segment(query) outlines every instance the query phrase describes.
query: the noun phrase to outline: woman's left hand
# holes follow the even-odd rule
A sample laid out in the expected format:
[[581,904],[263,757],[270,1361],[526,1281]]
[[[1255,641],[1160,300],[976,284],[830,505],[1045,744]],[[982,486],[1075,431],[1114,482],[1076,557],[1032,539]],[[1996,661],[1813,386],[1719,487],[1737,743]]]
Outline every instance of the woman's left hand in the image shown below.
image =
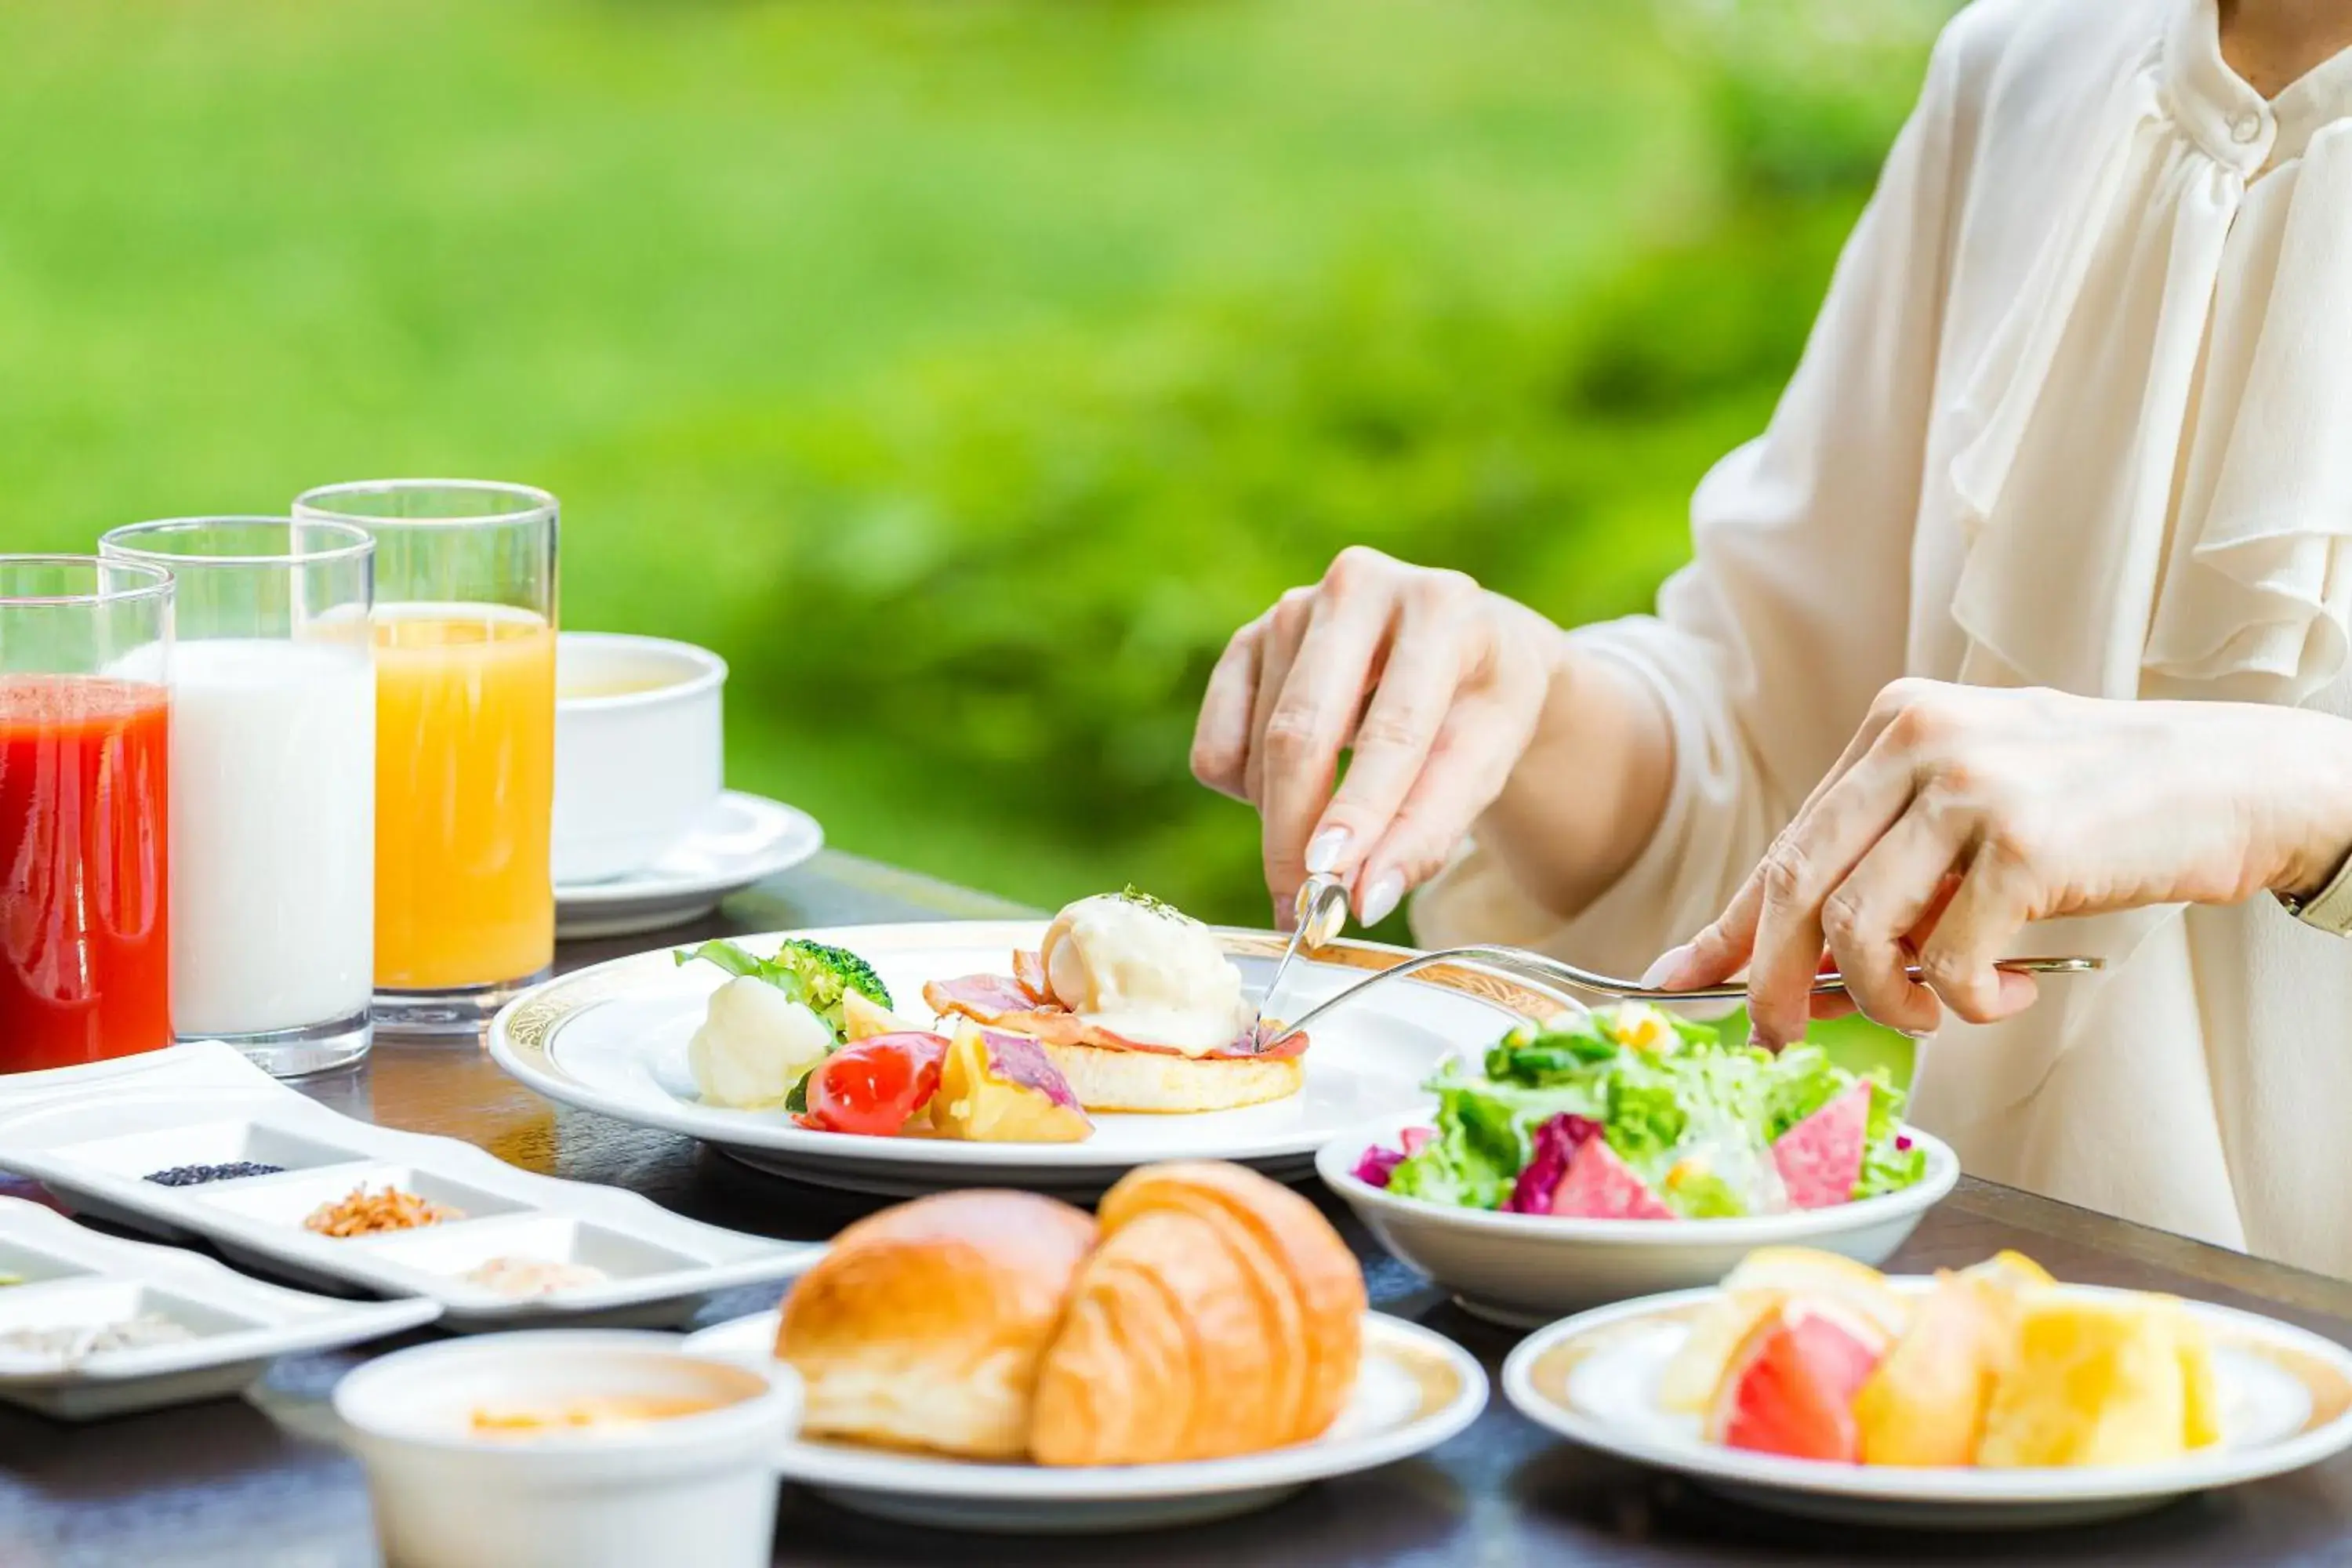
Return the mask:
[[[1811,1005],[1811,986],[1826,948],[1861,1009],[1881,1023],[1917,1035],[1937,1026],[1944,1007],[1979,1024],[2011,1016],[2034,1000],[2032,979],[1992,968],[2029,921],[2168,902],[2233,903],[2269,888],[2308,895],[2325,885],[2352,843],[2352,723],[2309,710],[2240,703],[2105,701],[2048,690],[1970,688],[1908,679],[1885,688],[1854,739],[1724,912],[1693,941],[1660,958],[1646,982],[1667,988],[1718,984],[1748,966],[1751,1023],[1759,1042],[1775,1047],[1801,1037],[1809,1016],[1844,1008]],[[1906,976],[1915,953],[1926,984]]]

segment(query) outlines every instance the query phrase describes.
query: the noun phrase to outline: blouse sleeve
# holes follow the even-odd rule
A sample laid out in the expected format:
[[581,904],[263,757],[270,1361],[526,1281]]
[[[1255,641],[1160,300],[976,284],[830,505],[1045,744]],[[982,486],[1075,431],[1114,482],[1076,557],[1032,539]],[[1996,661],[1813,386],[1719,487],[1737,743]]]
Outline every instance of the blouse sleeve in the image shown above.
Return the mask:
[[1844,249],[1800,363],[1764,435],[1724,458],[1703,479],[1691,504],[1695,559],[1661,588],[1656,614],[1581,627],[1570,635],[1582,650],[1614,661],[1653,692],[1670,722],[1675,753],[1671,795],[1651,842],[1612,888],[1567,921],[1533,901],[1497,858],[1473,839],[1414,901],[1416,938],[1431,947],[1488,940],[1539,949],[1611,973],[1638,975],[1655,955],[1712,920],[1844,746],[1880,688],[1904,672],[1911,552],[1941,325],[1955,145],[1954,28],[1938,44],[1919,103],[1895,141],[1876,190]]

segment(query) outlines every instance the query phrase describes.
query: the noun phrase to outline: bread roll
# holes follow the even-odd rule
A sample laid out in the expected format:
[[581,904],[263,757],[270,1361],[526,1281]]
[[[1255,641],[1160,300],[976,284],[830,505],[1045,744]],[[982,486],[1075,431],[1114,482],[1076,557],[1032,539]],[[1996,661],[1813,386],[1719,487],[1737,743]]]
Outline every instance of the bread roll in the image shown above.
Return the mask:
[[1360,1270],[1345,1244],[1308,1200],[1251,1171],[1231,1164],[1177,1163],[1137,1169],[1111,1189],[1098,1209],[1102,1239],[1080,1269],[1064,1321],[1040,1367],[1029,1451],[1042,1464],[1067,1466],[1184,1461],[1252,1452],[1310,1439],[1325,1431],[1344,1405],[1357,1377],[1366,1293]]
[[1011,1191],[970,1191],[929,1196],[890,1208],[849,1226],[791,1292],[782,1311],[775,1352],[804,1380],[806,1433],[975,1458],[1016,1458],[1025,1451],[1037,1364],[1058,1324],[1075,1272],[1095,1238],[1095,1223],[1080,1210],[1053,1199]]

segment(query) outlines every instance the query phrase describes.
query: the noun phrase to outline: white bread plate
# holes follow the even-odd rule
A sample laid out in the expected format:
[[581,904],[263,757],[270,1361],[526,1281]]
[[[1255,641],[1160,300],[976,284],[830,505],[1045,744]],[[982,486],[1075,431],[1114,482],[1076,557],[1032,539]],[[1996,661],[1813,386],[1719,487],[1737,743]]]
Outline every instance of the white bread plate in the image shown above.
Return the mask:
[[[1182,1114],[1095,1114],[1092,1137],[1071,1143],[984,1142],[854,1135],[802,1128],[783,1110],[727,1109],[700,1101],[688,1061],[688,1043],[724,973],[707,963],[679,966],[666,947],[584,969],[536,987],[509,1005],[492,1023],[488,1050],[499,1067],[541,1095],[623,1121],[695,1136],[751,1164],[817,1184],[895,1196],[978,1184],[1097,1194],[1133,1166],[1173,1159],[1225,1159],[1291,1178],[1309,1173],[1318,1147],[1369,1117],[1403,1111],[1423,1100],[1422,1082],[1449,1051],[1484,1046],[1528,1016],[1557,1012],[1560,1000],[1467,965],[1433,970],[1392,986],[1381,1005],[1342,1010],[1311,1037],[1299,1093],[1232,1110]],[[901,1016],[927,1022],[923,984],[979,973],[1005,973],[1016,948],[1036,949],[1047,926],[1044,921],[985,921],[855,926],[741,937],[742,947],[766,955],[789,935],[845,947],[875,966]],[[1284,985],[1283,1008],[1298,1011],[1403,955],[1396,949],[1343,941],[1296,963]],[[1252,995],[1269,978],[1285,940],[1274,933],[1220,930],[1217,934]]]
[[[1686,1335],[1692,1317],[1719,1293],[1712,1287],[1635,1300],[1583,1313],[1530,1336],[1513,1352],[1502,1370],[1505,1395],[1527,1417],[1586,1447],[1681,1473],[1746,1503],[1786,1513],[1857,1524],[1946,1531],[2035,1528],[2093,1521],[2151,1509],[2176,1497],[2299,1469],[2352,1447],[2352,1352],[2319,1336],[2256,1314],[2191,1300],[2182,1305],[2202,1326],[2211,1344],[2223,1435],[2221,1444],[2166,1464],[2061,1468],[1869,1466],[1792,1458],[1728,1448],[1702,1438],[1694,1417],[1665,1411],[1656,1398],[1660,1376]],[[2057,1289],[2084,1299],[2123,1297],[2130,1292],[2069,1284]],[[1923,1293],[1933,1281],[1910,1276],[1888,1281],[1898,1291]]]
[[[978,1461],[799,1437],[784,1442],[775,1457],[782,1479],[806,1485],[843,1509],[905,1523],[995,1532],[1090,1533],[1155,1529],[1221,1519],[1273,1505],[1310,1482],[1367,1470],[1425,1452],[1467,1428],[1485,1407],[1489,1386],[1483,1370],[1468,1352],[1430,1330],[1378,1313],[1365,1314],[1363,1367],[1349,1403],[1324,1436],[1311,1442],[1223,1459],[1170,1464],[1085,1468]],[[691,1354],[764,1368],[772,1366],[779,1314],[772,1311],[723,1323],[688,1337],[684,1348]]]
[[1433,1104],[1412,1112],[1379,1118],[1334,1138],[1317,1153],[1317,1169],[1324,1183],[1344,1199],[1389,1251],[1448,1290],[1466,1311],[1513,1327],[1536,1327],[1597,1304],[1715,1284],[1754,1247],[1796,1244],[1832,1251],[1876,1267],[1906,1240],[1925,1213],[1951,1191],[1960,1174],[1958,1158],[1943,1142],[1906,1126],[1904,1131],[1927,1154],[1921,1181],[1895,1193],[1835,1206],[1759,1216],[1666,1220],[1561,1217],[1469,1209],[1395,1194],[1360,1180],[1352,1173],[1368,1149],[1396,1146],[1405,1128],[1431,1125],[1435,1110]]

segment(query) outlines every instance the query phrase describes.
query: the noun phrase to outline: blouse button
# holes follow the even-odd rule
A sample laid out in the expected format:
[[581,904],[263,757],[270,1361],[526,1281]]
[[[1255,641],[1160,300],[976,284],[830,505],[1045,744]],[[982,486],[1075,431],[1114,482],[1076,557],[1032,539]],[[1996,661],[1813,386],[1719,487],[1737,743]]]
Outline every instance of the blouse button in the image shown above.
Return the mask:
[[2261,136],[2263,126],[2262,118],[2257,111],[2248,110],[2239,114],[2231,121],[2230,132],[2234,140],[2241,144],[2252,144]]

